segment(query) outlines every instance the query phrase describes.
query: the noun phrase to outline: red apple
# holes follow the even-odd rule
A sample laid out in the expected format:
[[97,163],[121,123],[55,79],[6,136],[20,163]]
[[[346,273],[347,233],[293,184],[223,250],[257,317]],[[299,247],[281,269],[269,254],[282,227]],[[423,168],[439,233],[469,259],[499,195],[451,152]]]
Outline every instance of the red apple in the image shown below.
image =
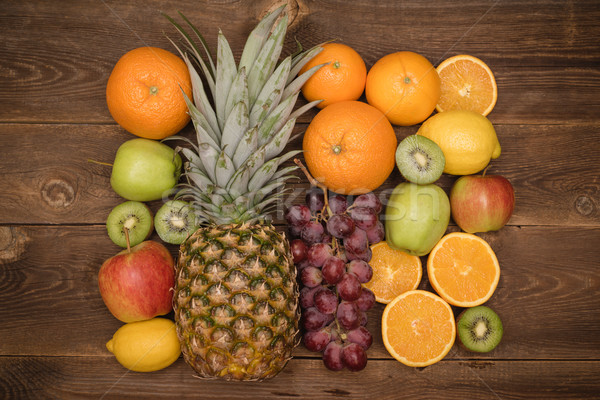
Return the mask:
[[159,242],[149,240],[141,243],[129,249],[124,250],[104,262],[100,269],[98,279],[101,296],[108,309],[116,318],[125,323],[146,320],[169,313],[172,309],[172,291],[174,284],[174,260],[167,248]]
[[450,193],[450,201],[452,218],[463,231],[470,233],[496,231],[503,227],[509,220],[513,212],[515,201],[514,189],[510,182],[504,177],[497,175],[487,175],[481,175],[461,176],[454,184]]

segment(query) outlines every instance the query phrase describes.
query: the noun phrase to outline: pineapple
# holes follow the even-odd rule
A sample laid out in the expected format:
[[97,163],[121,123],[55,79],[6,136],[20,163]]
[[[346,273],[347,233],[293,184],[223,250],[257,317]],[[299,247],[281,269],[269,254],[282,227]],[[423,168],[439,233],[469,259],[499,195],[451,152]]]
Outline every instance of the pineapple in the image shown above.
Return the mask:
[[[205,41],[194,26],[181,14],[192,34],[167,16],[183,37],[185,45],[183,50],[174,43],[188,67],[193,85],[193,101],[186,99],[196,134],[196,142],[182,137],[190,146],[176,149],[186,158],[184,174],[187,183],[181,184],[176,197],[190,201],[203,225],[181,245],[176,270],[176,284],[173,301],[175,321],[185,361],[203,378],[222,378],[228,380],[260,380],[274,376],[284,368],[299,340],[298,329],[299,313],[296,274],[287,238],[270,224],[268,215],[284,193],[284,187],[296,166],[282,167],[283,163],[298,153],[293,151],[280,155],[290,139],[297,117],[318,103],[314,101],[293,111],[301,86],[319,67],[296,76],[301,68],[322,49],[318,47],[287,57],[278,63],[287,26],[287,17],[282,6],[265,17],[250,34],[237,67],[228,42],[220,31],[215,66]],[[205,52],[207,60],[200,56],[201,48]]]

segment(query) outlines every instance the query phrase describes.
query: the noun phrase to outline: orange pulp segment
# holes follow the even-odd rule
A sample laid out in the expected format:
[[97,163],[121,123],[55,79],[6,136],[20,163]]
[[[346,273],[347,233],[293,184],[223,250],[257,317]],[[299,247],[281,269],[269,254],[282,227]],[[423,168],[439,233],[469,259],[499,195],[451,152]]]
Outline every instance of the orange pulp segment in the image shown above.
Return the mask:
[[422,266],[420,258],[391,248],[385,240],[371,246],[372,253],[372,257],[369,263],[373,270],[373,275],[370,281],[362,285],[374,293],[377,302],[387,304],[399,295],[407,291],[416,289],[421,281],[422,275]]

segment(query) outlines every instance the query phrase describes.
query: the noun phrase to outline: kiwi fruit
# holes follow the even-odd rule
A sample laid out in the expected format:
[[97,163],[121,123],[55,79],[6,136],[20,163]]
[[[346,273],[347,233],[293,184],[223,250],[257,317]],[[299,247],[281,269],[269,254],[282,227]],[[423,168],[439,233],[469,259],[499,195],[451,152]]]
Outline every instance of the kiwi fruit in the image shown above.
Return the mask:
[[395,156],[397,166],[400,172],[405,179],[410,182],[423,185],[429,184],[435,182],[441,176],[445,166],[445,157],[440,147],[432,140],[420,135],[414,134],[408,136],[401,141],[397,148]]
[[187,202],[179,200],[169,200],[156,212],[154,224],[156,231],[161,239],[166,243],[175,244],[181,244],[190,235],[198,229],[196,216],[191,205]]
[[128,247],[125,229],[126,227],[129,238],[129,246],[134,246],[146,240],[152,234],[154,221],[151,211],[146,204],[136,201],[127,201],[118,205],[112,209],[107,218],[106,224],[108,235],[113,242],[117,245],[124,248]]
[[498,315],[491,309],[485,306],[476,306],[465,310],[457,317],[457,335],[460,341],[465,348],[471,351],[483,353],[493,350],[501,341],[503,334],[503,325]]

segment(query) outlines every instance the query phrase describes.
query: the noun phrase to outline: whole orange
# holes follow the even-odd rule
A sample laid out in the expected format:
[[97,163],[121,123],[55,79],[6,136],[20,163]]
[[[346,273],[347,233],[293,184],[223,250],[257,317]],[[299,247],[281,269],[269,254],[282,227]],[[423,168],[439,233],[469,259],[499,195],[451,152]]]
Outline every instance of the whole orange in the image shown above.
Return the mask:
[[300,71],[300,74],[315,66],[327,63],[313,74],[302,87],[303,96],[309,101],[324,100],[316,106],[322,108],[336,102],[348,100],[357,100],[362,94],[365,88],[367,70],[363,59],[354,49],[346,45],[338,43],[328,43],[320,46],[324,49],[308,62]]
[[192,95],[192,86],[187,66],[183,60],[169,51],[153,47],[141,47],[128,52],[119,59],[109,77],[106,89],[106,96],[108,108],[114,120],[126,130],[140,137],[151,139],[162,139],[180,131],[190,121],[182,89],[190,99]]
[[329,105],[319,112],[310,123],[304,135],[303,144],[304,157],[309,171],[313,177],[322,183],[330,190],[337,193],[356,195],[366,193],[374,190],[383,184],[394,168],[397,139],[393,128],[385,116],[377,109],[363,102],[355,101],[344,101]]
[[417,124],[424,121],[433,111],[440,97],[440,78],[432,64],[424,56],[408,51],[403,51],[386,55],[377,61],[372,67],[367,75],[366,88],[366,96],[368,103],[382,111],[388,118],[392,124],[406,126]]

